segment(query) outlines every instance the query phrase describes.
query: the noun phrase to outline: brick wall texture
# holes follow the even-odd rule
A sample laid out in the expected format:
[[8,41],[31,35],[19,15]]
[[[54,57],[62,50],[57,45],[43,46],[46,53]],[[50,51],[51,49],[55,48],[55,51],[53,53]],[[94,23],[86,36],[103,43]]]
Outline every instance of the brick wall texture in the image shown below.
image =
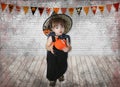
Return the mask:
[[[112,7],[110,14],[105,7],[105,9],[102,15],[99,10],[98,8],[97,11],[95,15],[93,14],[91,10],[89,12],[87,16],[86,15],[83,10],[82,10],[80,15],[77,14],[76,9],[74,12],[72,16],[71,16],[68,11],[65,13],[71,17],[73,21],[73,25],[72,28],[68,34],[69,35],[71,36],[71,40],[72,50],[69,54],[70,55],[119,55],[120,51],[120,8],[118,12],[115,12],[115,9]],[[19,13],[15,11],[15,7],[12,12],[13,13],[9,13],[9,11],[7,7],[3,13],[0,6],[0,53],[2,54],[9,55],[13,54],[14,55],[20,55],[24,54],[28,55],[45,55],[46,53],[45,45],[47,37],[43,34],[43,32],[42,27],[44,22],[50,15],[49,16],[47,15],[45,9],[42,15],[40,16],[39,12],[37,9],[34,15],[32,14],[30,8],[29,11],[25,16],[23,9],[21,9],[21,11]],[[61,11],[57,12],[60,13],[61,13]]]

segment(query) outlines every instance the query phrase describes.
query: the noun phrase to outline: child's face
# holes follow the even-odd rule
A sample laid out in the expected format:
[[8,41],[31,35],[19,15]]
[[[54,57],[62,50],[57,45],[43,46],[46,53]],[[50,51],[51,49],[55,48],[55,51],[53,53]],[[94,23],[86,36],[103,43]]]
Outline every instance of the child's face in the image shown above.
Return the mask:
[[56,24],[52,29],[54,31],[56,35],[62,35],[64,32],[64,26],[60,23]]

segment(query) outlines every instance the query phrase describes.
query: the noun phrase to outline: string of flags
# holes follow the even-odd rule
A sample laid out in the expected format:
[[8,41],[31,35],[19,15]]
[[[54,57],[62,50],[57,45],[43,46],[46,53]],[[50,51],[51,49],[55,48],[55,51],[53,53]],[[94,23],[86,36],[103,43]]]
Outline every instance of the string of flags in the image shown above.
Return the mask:
[[114,7],[116,12],[118,12],[120,8],[119,7],[120,3],[116,3],[103,5],[95,6],[90,6],[76,7],[65,8],[53,7],[54,8],[46,7],[35,7],[23,6],[19,6],[12,4],[1,3],[1,8],[3,13],[4,11],[8,6],[9,12],[10,13],[13,11],[14,7],[17,12],[18,12],[22,11],[20,10],[23,9],[24,13],[27,14],[29,9],[31,9],[32,14],[34,15],[37,9],[38,9],[40,16],[41,16],[44,10],[45,10],[48,15],[52,12],[50,11],[53,11],[57,13],[58,13],[60,9],[63,15],[64,14],[65,14],[68,9],[69,15],[70,13],[71,17],[76,9],[78,15],[80,15],[82,9],[84,11],[86,15],[88,14],[90,9],[91,9],[94,15],[96,14],[96,10],[99,9],[101,13],[103,13],[105,8],[105,6],[110,14],[110,12],[112,7]]

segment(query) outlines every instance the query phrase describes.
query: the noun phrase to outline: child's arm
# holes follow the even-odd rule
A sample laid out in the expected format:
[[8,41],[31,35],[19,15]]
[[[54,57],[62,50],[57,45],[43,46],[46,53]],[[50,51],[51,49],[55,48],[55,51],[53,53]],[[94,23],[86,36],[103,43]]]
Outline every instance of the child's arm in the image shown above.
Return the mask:
[[67,39],[66,44],[67,46],[64,48],[63,49],[64,52],[69,52],[72,48],[69,41],[68,40],[67,38],[66,41]]
[[50,52],[54,54],[52,41],[52,37],[50,37],[52,36],[48,37],[46,45],[46,49],[49,51],[52,51]]

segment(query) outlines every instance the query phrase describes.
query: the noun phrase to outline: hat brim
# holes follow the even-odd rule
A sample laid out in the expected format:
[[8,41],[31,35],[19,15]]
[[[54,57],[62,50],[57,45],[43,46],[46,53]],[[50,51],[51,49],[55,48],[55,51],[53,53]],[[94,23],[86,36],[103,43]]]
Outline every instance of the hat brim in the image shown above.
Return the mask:
[[66,25],[65,29],[64,34],[68,33],[70,30],[72,26],[72,21],[71,17],[67,16],[69,15],[61,14],[55,14],[53,15],[48,18],[47,19],[44,23],[43,26],[43,31],[46,36],[52,31],[49,26],[50,26],[50,23],[51,19],[56,18],[60,18],[65,20],[66,21],[65,24],[66,22],[65,27]]

